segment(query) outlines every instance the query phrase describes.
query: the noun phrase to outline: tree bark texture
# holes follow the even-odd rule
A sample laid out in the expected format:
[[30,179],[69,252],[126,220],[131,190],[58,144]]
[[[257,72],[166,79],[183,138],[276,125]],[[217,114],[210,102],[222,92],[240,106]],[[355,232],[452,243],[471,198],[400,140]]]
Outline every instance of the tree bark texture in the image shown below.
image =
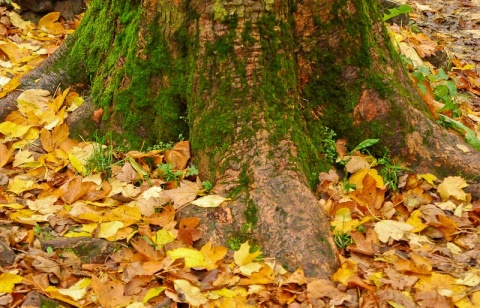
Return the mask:
[[[412,86],[388,38],[375,0],[227,0],[160,1],[156,0],[93,0],[77,32],[40,70],[42,76],[50,76],[49,84],[91,84],[91,98],[70,122],[74,134],[87,136],[93,128],[116,132],[116,142],[137,146],[175,139],[181,133],[191,141],[195,164],[203,177],[215,183],[215,192],[233,198],[225,208],[195,214],[204,216],[205,237],[224,242],[233,237],[252,236],[261,244],[265,256],[275,257],[291,271],[302,265],[307,275],[329,277],[337,266],[328,220],[311,189],[319,172],[330,168],[323,156],[322,129],[327,126],[354,145],[366,138],[380,138],[381,143],[376,150],[383,153],[386,148],[415,168],[443,175],[460,171],[472,175],[480,174],[479,152],[463,153],[455,145],[465,143],[462,138],[438,127]],[[89,118],[95,108],[104,108],[104,117],[97,126]],[[35,87],[30,81],[37,72],[24,77],[25,87]]]

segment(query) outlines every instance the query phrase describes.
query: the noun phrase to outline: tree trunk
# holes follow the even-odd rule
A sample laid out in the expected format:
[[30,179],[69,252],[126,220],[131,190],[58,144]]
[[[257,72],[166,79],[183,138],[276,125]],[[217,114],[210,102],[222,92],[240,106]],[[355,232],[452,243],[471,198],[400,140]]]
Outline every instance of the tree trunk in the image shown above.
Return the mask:
[[[413,167],[443,175],[460,172],[478,175],[480,171],[479,153],[467,154],[457,149],[456,144],[464,144],[462,138],[441,128],[436,124],[405,73],[383,27],[376,0],[308,0],[298,1],[248,0],[214,1],[196,0],[172,1],[92,0],[81,26],[62,48],[40,68],[41,81],[51,85],[87,83],[91,85],[91,99],[69,122],[76,135],[87,135],[95,128],[116,132],[115,142],[137,147],[177,138],[180,133],[191,141],[195,164],[201,172],[202,179],[214,182],[216,192],[233,198],[226,208],[197,214],[204,216],[205,236],[222,242],[251,235],[261,245],[265,256],[274,257],[292,271],[301,265],[308,276],[329,277],[338,265],[327,218],[311,190],[320,171],[329,170],[322,146],[322,129],[327,126],[354,145],[365,138],[381,138],[377,151],[388,149],[395,155],[399,155]],[[104,108],[103,120],[97,125],[90,118],[94,108]],[[28,81],[39,75],[38,70],[23,78],[24,88],[39,86]]]

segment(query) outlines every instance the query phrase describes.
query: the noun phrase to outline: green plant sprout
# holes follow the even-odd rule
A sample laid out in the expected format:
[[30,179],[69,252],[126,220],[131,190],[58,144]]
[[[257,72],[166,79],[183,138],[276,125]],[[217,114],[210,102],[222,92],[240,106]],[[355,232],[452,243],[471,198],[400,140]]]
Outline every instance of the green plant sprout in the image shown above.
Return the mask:
[[178,181],[183,173],[182,171],[174,171],[173,169],[173,165],[171,164],[161,164],[157,166],[159,173],[163,178],[166,182]]
[[408,13],[413,11],[413,8],[408,5],[400,5],[399,7],[387,10],[390,12],[388,14],[384,14],[383,19],[383,21],[386,21],[399,15]]

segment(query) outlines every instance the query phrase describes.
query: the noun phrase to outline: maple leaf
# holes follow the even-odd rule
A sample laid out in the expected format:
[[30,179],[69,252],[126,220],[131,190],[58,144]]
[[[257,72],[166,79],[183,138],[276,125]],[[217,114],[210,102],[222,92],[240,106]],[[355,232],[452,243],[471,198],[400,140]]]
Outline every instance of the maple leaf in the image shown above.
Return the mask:
[[228,249],[222,246],[213,246],[212,242],[208,242],[204,245],[203,245],[200,251],[205,257],[205,268],[208,270],[212,270],[218,267],[217,263],[224,258],[228,251]]
[[234,257],[235,263],[239,266],[247,265],[248,264],[252,262],[260,255],[261,255],[261,251],[257,251],[252,253],[249,252],[251,248],[248,242],[249,241],[247,241],[242,244],[241,245],[239,250],[234,253]]
[[185,260],[185,267],[190,268],[206,268],[206,262],[205,257],[202,252],[192,248],[178,248],[176,249],[167,251],[167,256],[174,260],[182,258],[186,259]]
[[38,28],[39,28],[44,31],[53,35],[61,35],[65,33],[65,30],[62,24],[57,21],[60,17],[60,12],[50,12],[41,18],[38,23]]
[[192,246],[194,241],[195,241],[201,238],[201,233],[200,231],[195,229],[198,225],[200,221],[198,218],[185,218],[187,219],[183,219],[180,221],[179,228],[177,238],[185,243],[190,246]]
[[188,281],[183,279],[177,279],[173,281],[174,287],[178,294],[185,298],[185,301],[180,302],[186,302],[194,306],[200,306],[208,303],[208,299],[201,293],[200,288],[193,285]]
[[335,273],[332,277],[332,280],[335,281],[342,283],[344,285],[348,285],[348,282],[350,278],[357,274],[358,268],[355,262],[348,259],[343,262],[341,266]]
[[92,276],[91,286],[96,296],[98,301],[102,307],[107,308],[113,308],[128,305],[131,301],[130,297],[124,295],[124,285],[119,281],[101,281],[97,276]]
[[176,210],[188,204],[193,201],[196,197],[200,189],[197,183],[189,181],[184,180],[180,182],[180,187],[173,189],[165,191],[165,195],[169,197],[174,202],[174,206]]
[[378,239],[384,243],[387,243],[390,238],[396,240],[400,240],[407,234],[411,232],[415,227],[411,225],[406,223],[392,220],[383,220],[376,223],[374,229],[378,236]]
[[171,150],[166,151],[164,158],[167,164],[173,165],[173,170],[182,170],[186,168],[187,163],[190,158],[190,146],[188,141],[181,141],[176,144]]
[[464,179],[458,176],[449,176],[444,179],[438,186],[437,190],[441,197],[443,201],[447,201],[451,197],[462,201],[466,201],[469,195],[463,191],[463,188],[467,187],[468,185]]

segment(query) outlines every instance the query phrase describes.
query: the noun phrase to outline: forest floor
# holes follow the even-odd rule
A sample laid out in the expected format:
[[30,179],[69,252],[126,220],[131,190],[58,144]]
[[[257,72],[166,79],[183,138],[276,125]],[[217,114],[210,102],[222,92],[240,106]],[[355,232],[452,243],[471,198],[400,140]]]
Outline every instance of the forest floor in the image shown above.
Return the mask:
[[[330,135],[330,143],[339,168],[347,175],[342,179],[335,170],[320,174],[317,191],[320,206],[330,215],[334,239],[339,251],[341,266],[331,281],[304,277],[302,269],[289,273],[273,260],[263,256],[260,248],[232,236],[228,247],[215,246],[210,243],[195,249],[192,244],[202,236],[197,229],[199,219],[191,218],[175,221],[175,212],[186,206],[217,207],[229,200],[209,193],[212,184],[199,180],[196,168],[189,163],[189,142],[163,143],[143,151],[114,148],[107,143],[109,137],[97,137],[89,141],[70,140],[65,118],[83,103],[83,97],[69,89],[59,89],[55,94],[38,88],[23,92],[17,99],[19,110],[12,113],[0,125],[0,307],[174,307],[183,305],[213,307],[480,307],[480,200],[475,200],[468,192],[469,180],[458,175],[440,179],[430,174],[418,174],[402,166],[400,162],[388,156],[372,157],[367,150],[377,141],[371,138],[342,150],[341,142]],[[388,29],[400,52],[422,97],[443,123],[465,135],[473,147],[479,149],[480,97],[480,5],[479,1],[420,1],[407,1],[414,10],[407,25],[389,25]],[[71,22],[62,21],[57,13],[49,13],[36,24],[23,20],[12,11],[0,7],[0,98],[15,90],[21,75],[34,68],[60,45],[64,38],[78,27],[81,16]],[[100,111],[92,116],[97,120],[102,116]]]

